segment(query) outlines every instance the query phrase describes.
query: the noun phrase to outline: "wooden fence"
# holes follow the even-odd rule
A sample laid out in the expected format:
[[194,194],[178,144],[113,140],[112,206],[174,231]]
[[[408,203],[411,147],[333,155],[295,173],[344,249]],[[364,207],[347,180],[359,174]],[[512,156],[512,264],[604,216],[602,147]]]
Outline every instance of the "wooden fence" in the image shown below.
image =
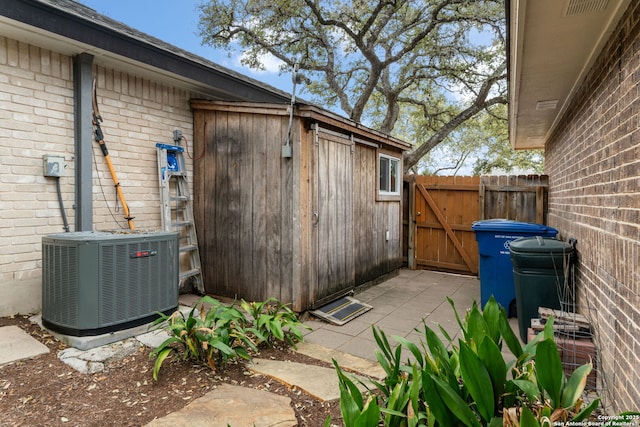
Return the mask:
[[546,223],[548,177],[543,175],[515,176],[451,177],[407,175],[405,179],[404,231],[403,235],[407,266],[412,269],[432,269],[469,274],[478,274],[478,250],[474,232],[471,227],[476,220],[501,218],[542,224]]
[[546,224],[548,175],[522,175],[518,176],[482,176],[479,189],[480,219],[504,218],[524,222]]

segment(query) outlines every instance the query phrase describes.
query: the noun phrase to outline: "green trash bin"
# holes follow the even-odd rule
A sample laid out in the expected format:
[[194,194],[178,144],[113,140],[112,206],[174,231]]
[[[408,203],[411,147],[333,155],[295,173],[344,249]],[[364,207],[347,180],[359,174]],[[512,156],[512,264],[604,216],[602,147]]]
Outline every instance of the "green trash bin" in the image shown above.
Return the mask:
[[565,292],[565,278],[573,256],[574,249],[571,244],[554,238],[537,236],[517,239],[510,243],[510,252],[513,268],[517,313],[520,336],[523,342],[527,343],[527,330],[530,326],[531,318],[538,318],[538,310],[540,306],[556,309],[561,309],[562,296]]

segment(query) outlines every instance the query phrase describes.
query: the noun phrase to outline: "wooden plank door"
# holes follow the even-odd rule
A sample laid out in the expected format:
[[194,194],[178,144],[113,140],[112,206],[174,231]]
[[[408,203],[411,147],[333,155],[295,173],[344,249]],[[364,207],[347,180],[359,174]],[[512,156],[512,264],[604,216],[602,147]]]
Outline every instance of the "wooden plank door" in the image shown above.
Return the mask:
[[315,257],[316,271],[311,273],[317,275],[313,300],[316,307],[321,305],[350,291],[355,284],[353,212],[353,142],[347,137],[318,128],[315,138],[314,161],[314,234],[316,255]]
[[413,215],[415,219],[415,267],[471,274],[478,274],[478,253],[475,235],[471,228],[472,223],[479,218],[479,177],[433,177],[417,176],[415,182],[415,199]]

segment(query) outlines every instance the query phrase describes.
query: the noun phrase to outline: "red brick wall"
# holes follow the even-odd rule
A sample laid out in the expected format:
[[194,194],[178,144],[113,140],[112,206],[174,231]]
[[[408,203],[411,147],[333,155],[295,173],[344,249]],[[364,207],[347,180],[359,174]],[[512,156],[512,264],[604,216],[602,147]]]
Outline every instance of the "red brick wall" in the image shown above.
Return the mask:
[[559,229],[563,238],[576,237],[579,262],[576,271],[580,310],[589,316],[595,326],[601,361],[600,369],[606,382],[607,400],[610,411],[639,410],[640,397],[640,223],[640,2],[632,2],[590,72],[559,127],[547,144],[545,151],[545,172],[550,176],[549,205],[549,224]]

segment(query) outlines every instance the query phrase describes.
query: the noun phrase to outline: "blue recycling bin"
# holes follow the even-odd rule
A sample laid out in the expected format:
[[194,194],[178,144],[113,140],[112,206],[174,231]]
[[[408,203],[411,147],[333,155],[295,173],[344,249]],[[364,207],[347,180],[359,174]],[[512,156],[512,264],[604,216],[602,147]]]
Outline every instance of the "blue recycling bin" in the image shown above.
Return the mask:
[[472,226],[478,243],[479,257],[479,272],[481,300],[481,306],[483,308],[493,294],[497,302],[505,308],[510,317],[514,317],[516,313],[514,276],[510,252],[510,242],[518,238],[539,236],[544,237],[555,237],[558,233],[557,229],[544,225],[501,219],[476,221]]

